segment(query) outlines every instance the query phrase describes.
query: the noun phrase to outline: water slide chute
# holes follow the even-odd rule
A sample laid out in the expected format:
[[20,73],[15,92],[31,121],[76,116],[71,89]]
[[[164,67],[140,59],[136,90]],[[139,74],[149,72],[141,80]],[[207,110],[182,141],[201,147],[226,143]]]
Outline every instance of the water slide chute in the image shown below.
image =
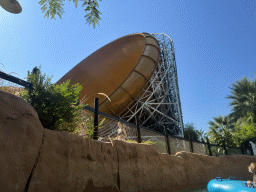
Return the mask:
[[[70,86],[79,83],[83,87],[80,93],[80,102],[85,96],[86,100],[85,103],[94,108],[94,98],[99,97],[99,110],[104,113],[117,117],[125,111],[129,105],[135,101],[141,94],[142,89],[149,84],[149,81],[157,67],[160,56],[160,48],[158,42],[154,37],[147,33],[137,33],[125,36],[111,42],[93,53],[86,58],[74,67],[54,84],[58,85],[70,79]],[[97,93],[104,93],[110,98],[111,102],[103,95]]]

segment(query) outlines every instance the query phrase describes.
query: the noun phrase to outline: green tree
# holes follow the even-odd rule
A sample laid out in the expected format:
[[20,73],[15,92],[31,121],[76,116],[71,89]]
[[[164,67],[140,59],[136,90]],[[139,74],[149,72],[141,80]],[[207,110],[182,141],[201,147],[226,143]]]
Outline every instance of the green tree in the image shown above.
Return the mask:
[[209,130],[207,134],[208,135],[210,136],[209,140],[210,140],[212,144],[217,144],[222,146],[224,141],[226,146],[235,146],[235,144],[233,138],[235,127],[234,129],[234,124],[229,117],[229,116],[221,116],[213,118],[215,120],[213,121],[209,121],[208,125],[209,124],[210,125]]
[[247,115],[239,119],[235,124],[235,128],[234,139],[237,146],[240,146],[240,144],[248,139],[255,137],[256,137],[256,124],[254,119],[254,115],[249,113]]
[[195,130],[201,142],[202,139],[205,143],[206,141],[205,139],[207,135],[207,133],[206,133],[201,129],[199,130]]
[[184,137],[185,139],[189,139],[190,135],[191,132],[191,134],[192,140],[195,141],[200,141],[199,138],[199,136],[197,130],[195,128],[193,123],[186,123],[184,127]]
[[28,70],[28,79],[27,81],[33,84],[34,90],[30,92],[29,88],[25,88],[25,90],[20,96],[32,105],[38,114],[40,120],[44,128],[55,130],[59,130],[71,132],[76,134],[76,128],[79,123],[81,123],[81,119],[78,115],[82,113],[82,107],[85,105],[80,105],[76,107],[72,106],[72,104],[75,104],[74,101],[78,101],[80,92],[82,88],[79,84],[74,85],[69,87],[70,80],[60,85],[54,85],[50,84],[50,78],[47,77],[47,79],[44,83],[45,75],[41,75],[41,65],[39,69],[34,68],[33,71],[36,71],[36,74],[31,74]]
[[241,118],[246,117],[249,119],[254,119],[255,124],[256,122],[256,80],[253,81],[249,80],[245,77],[244,78],[238,81],[234,84],[231,85],[234,86],[230,88],[232,91],[232,95],[226,97],[229,99],[232,99],[230,106],[232,106],[232,112],[230,115],[231,118],[234,123]]
[[[48,19],[50,15],[51,17],[51,19],[55,18],[56,13],[60,18],[62,18],[61,16],[64,12],[63,5],[65,0],[42,0],[38,3],[42,6],[41,8],[42,12],[45,12],[46,11],[44,18],[47,17]],[[90,12],[85,15],[86,19],[86,23],[93,24],[94,29],[95,28],[95,24],[98,23],[101,18],[100,18],[99,14],[103,14],[96,8],[99,7],[97,0],[82,0],[83,2],[82,7],[86,6],[85,12]],[[73,0],[74,3],[76,8],[77,8],[78,2],[78,0]],[[70,1],[72,0],[68,0]],[[98,0],[100,1],[102,0]]]

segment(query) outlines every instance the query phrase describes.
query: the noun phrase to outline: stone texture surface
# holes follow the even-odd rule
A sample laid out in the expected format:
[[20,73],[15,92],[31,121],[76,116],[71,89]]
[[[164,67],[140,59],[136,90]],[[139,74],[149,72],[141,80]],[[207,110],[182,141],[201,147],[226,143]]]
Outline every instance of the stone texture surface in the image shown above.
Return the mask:
[[117,156],[116,152],[110,143],[104,143],[99,141],[95,141],[70,134],[66,132],[47,130],[46,128],[43,144],[40,153],[40,157],[33,173],[29,189],[29,191],[59,191],[55,189],[65,192],[74,191],[93,191],[93,187],[97,191],[119,191],[117,181],[118,167]]
[[35,163],[40,148],[42,144],[42,140],[45,129],[42,126],[39,120],[38,115],[32,106],[28,103],[22,99],[12,94],[7,93],[0,91],[0,165],[0,187],[1,191],[23,191]]
[[27,185],[28,192],[43,192],[48,191],[55,192],[101,192],[105,191],[118,192],[164,192],[179,191],[185,188],[205,187],[209,181],[217,176],[227,178],[230,176],[234,176],[241,180],[252,180],[252,174],[248,172],[247,168],[251,162],[256,162],[256,157],[242,155],[215,157],[187,152],[179,152],[175,155],[171,155],[158,153],[153,146],[145,144],[138,144],[115,140],[110,143],[106,143],[92,140],[64,132],[49,130],[42,127],[37,114],[31,105],[22,99],[14,95],[0,91],[0,182],[0,190],[7,192],[23,192]]

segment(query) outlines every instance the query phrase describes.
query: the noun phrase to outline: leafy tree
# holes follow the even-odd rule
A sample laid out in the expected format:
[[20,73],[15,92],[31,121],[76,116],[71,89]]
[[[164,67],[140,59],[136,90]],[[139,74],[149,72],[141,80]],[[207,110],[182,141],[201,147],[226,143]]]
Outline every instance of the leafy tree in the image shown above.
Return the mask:
[[226,146],[233,146],[235,145],[232,136],[233,138],[234,130],[234,125],[231,120],[228,116],[220,116],[216,118],[212,118],[215,120],[213,121],[209,121],[208,125],[209,124],[210,125],[208,134],[210,137],[209,141],[210,140],[212,144],[217,144],[222,146],[224,141]]
[[255,137],[256,137],[256,124],[254,119],[254,115],[249,113],[247,115],[241,118],[235,123],[235,127],[234,140],[238,147],[240,144],[248,139]]
[[[42,12],[44,12],[46,11],[44,18],[47,16],[48,19],[50,15],[51,17],[51,19],[55,18],[56,13],[60,18],[62,18],[61,16],[64,12],[63,7],[64,3],[62,3],[66,0],[42,0],[38,3],[42,6],[41,8]],[[99,7],[97,0],[82,0],[83,2],[82,7],[87,6],[85,10],[85,12],[91,11],[85,15],[86,19],[87,22],[85,23],[93,24],[93,25],[95,29],[95,24],[99,22],[98,20],[100,20],[99,14],[103,14],[96,8]],[[74,3],[76,8],[77,8],[78,0],[73,0]],[[68,0],[70,1],[72,0]],[[102,0],[98,0],[100,1]]]
[[192,140],[195,141],[200,141],[199,138],[199,136],[197,130],[195,128],[193,123],[186,123],[184,127],[184,137],[185,139],[189,139],[190,135],[191,132],[191,134]]
[[195,130],[200,140],[204,140],[202,141],[206,142],[205,139],[205,138],[207,135],[207,133],[203,133],[205,132],[201,129],[199,130]]
[[246,117],[250,119],[252,119],[253,117],[255,124],[256,122],[256,80],[253,81],[249,80],[245,77],[244,78],[240,80],[234,84],[232,84],[233,87],[229,88],[233,91],[231,96],[227,96],[228,99],[232,99],[230,106],[233,106],[232,111],[230,115],[230,117],[234,123],[240,118]]
[[44,82],[45,76],[41,75],[41,65],[39,70],[34,67],[33,71],[37,71],[36,74],[31,74],[28,70],[28,82],[33,83],[34,90],[30,91],[27,87],[25,90],[20,96],[32,105],[37,112],[40,120],[44,128],[47,128],[53,130],[59,130],[66,131],[74,133],[78,123],[81,123],[81,118],[79,118],[79,114],[82,114],[81,110],[84,105],[80,105],[76,107],[72,106],[73,102],[79,100],[79,95],[82,88],[81,86],[77,84],[69,87],[70,80],[60,85],[55,85],[49,84],[50,78],[49,80],[48,76],[46,82]]

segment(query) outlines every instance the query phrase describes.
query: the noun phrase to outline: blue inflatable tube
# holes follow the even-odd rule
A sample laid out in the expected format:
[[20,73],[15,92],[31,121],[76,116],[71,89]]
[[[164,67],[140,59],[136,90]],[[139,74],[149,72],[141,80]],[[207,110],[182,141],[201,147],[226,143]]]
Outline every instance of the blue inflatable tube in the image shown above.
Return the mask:
[[[256,192],[256,188],[248,187],[247,185],[247,181],[236,180],[238,179],[234,177],[230,177],[229,179],[221,179],[220,177],[216,177],[216,179],[212,180],[208,183],[207,188],[209,192]],[[254,186],[254,183],[253,184]]]

